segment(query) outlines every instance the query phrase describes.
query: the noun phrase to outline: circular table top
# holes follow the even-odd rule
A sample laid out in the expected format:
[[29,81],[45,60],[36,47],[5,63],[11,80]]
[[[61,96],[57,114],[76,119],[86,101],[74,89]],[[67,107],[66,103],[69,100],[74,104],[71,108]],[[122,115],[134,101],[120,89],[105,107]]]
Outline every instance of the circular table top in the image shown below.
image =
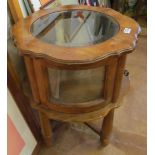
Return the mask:
[[85,64],[92,63],[96,62],[113,55],[119,55],[123,53],[127,53],[131,51],[135,48],[137,40],[137,36],[140,31],[140,28],[137,22],[132,19],[117,12],[109,8],[97,7],[73,5],[63,6],[59,7],[54,10],[50,9],[37,11],[30,16],[24,19],[19,20],[12,29],[12,35],[15,41],[18,48],[22,55],[29,55],[35,57],[39,57],[51,60],[59,63],[66,64]]
[[36,20],[31,26],[31,31],[32,35],[44,42],[46,43],[58,45],[60,46],[71,47],[87,46],[103,42],[111,38],[116,34],[118,33],[119,29],[119,25],[116,20],[115,21],[112,17],[102,13],[94,11],[84,10],[71,10],[67,11],[64,11],[54,12],[41,17]]

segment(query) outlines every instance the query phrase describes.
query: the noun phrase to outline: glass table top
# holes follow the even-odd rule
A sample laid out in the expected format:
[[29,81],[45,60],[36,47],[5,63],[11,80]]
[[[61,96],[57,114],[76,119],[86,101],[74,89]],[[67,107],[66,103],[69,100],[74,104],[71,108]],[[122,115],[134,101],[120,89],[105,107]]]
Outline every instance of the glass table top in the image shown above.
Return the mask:
[[103,42],[109,39],[115,35],[119,30],[119,24],[111,17],[101,13],[93,11],[83,10],[72,10],[68,11],[57,12],[49,14],[48,14],[37,19],[31,26],[31,31],[32,35],[36,37],[38,39],[44,42],[51,44],[68,47],[78,47],[87,46]]

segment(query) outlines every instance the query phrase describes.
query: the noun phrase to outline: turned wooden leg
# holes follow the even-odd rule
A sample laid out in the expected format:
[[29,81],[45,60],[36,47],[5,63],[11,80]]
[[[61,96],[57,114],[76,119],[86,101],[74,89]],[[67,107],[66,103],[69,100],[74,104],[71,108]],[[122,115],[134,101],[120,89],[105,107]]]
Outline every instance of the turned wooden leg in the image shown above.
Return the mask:
[[50,118],[49,120],[46,115],[40,112],[39,114],[40,118],[40,121],[42,133],[44,141],[44,142],[46,145],[47,146],[51,146],[52,144],[52,131],[50,122]]
[[100,139],[102,146],[105,146],[109,144],[110,137],[113,125],[113,122],[114,110],[112,110],[106,115],[108,116],[105,116],[103,120],[102,127],[100,135]]

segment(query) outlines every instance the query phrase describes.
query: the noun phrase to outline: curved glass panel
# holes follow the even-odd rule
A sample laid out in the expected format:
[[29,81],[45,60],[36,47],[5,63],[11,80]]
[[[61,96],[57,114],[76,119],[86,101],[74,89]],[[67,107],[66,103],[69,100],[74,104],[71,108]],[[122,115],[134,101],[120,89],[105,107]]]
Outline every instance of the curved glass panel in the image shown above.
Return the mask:
[[62,103],[68,105],[70,105],[70,103],[80,103],[92,101],[99,99],[104,99],[103,94],[105,70],[105,66],[98,67],[98,68],[83,70],[60,70],[49,68],[48,67],[48,72],[50,88],[51,95],[50,96],[50,100],[52,104],[53,100],[55,103]]
[[70,11],[57,12],[49,14],[48,14],[38,19],[32,24],[31,29],[31,33],[37,38],[43,41],[44,42],[61,46],[72,47],[86,46],[99,43],[107,40],[114,36],[119,30],[119,24],[111,17],[101,13],[92,11],[84,10],[72,10]]

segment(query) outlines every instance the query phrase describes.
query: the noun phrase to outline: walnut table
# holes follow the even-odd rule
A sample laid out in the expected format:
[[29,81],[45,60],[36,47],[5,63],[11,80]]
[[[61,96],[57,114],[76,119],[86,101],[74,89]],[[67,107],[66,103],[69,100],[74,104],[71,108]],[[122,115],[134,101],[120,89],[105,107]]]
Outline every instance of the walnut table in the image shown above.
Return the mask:
[[12,29],[12,34],[15,43],[21,54],[24,58],[33,96],[32,99],[32,107],[38,110],[40,116],[40,120],[44,141],[47,145],[51,145],[52,129],[51,131],[50,119],[55,120],[69,122],[73,121],[78,122],[86,122],[100,118],[104,118],[102,128],[99,133],[101,142],[104,145],[108,144],[113,121],[114,109],[120,105],[119,99],[125,64],[127,54],[132,52],[136,48],[137,36],[140,31],[140,27],[134,20],[119,13],[109,8],[103,8],[83,6],[63,6],[53,10],[41,10],[24,19],[19,21]]

